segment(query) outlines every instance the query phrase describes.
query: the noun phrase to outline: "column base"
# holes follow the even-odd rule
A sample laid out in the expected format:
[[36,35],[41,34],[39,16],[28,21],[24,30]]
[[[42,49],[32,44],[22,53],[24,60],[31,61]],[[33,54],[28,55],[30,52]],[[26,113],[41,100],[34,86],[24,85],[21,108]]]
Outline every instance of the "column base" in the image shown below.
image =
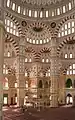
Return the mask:
[[58,99],[57,94],[54,94],[53,96],[52,94],[50,106],[52,108],[58,107]]

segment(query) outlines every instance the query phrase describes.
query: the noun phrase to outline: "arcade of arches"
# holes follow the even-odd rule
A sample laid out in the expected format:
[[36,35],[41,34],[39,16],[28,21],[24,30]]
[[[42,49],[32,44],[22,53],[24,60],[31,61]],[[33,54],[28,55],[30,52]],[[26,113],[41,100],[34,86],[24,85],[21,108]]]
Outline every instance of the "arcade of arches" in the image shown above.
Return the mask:
[[12,105],[17,104],[17,106],[26,105],[26,103],[35,104],[33,105],[39,106],[58,107],[58,105],[71,104],[75,105],[75,99],[74,101],[75,95],[75,9],[75,0],[52,0],[46,0],[38,2],[38,0],[4,0],[0,0],[0,117],[2,117],[2,106],[5,105]]

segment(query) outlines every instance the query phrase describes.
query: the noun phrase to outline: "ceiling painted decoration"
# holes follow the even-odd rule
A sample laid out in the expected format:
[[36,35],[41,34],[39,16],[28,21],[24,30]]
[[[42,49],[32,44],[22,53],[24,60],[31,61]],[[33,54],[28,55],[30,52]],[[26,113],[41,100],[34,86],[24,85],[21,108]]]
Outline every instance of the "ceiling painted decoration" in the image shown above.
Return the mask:
[[46,5],[55,4],[61,2],[63,0],[20,0],[23,2],[34,5],[36,4],[37,5]]

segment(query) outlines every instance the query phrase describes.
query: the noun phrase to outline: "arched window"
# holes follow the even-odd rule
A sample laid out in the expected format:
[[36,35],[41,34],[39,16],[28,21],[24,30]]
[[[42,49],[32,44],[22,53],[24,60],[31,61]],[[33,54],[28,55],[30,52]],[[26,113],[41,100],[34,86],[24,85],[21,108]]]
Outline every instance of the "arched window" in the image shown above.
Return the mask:
[[4,79],[3,85],[3,89],[8,89],[9,88],[8,83],[8,78],[6,76]]
[[59,37],[65,36],[75,32],[75,20],[73,19],[74,20],[69,20],[64,24],[62,25],[59,31],[58,36]]
[[54,16],[54,11],[52,11],[52,16]]
[[49,61],[49,59],[46,59],[47,64]]
[[44,85],[45,88],[48,88],[48,82],[46,81]]
[[75,72],[75,64],[72,64],[72,66],[71,64],[67,70],[67,75],[72,75],[73,74],[74,76]]
[[50,68],[46,73],[46,77],[50,77]]
[[70,1],[69,3],[69,10],[71,10],[71,6],[72,8]]
[[64,5],[63,7],[63,13],[67,12],[66,11],[66,7]]
[[72,81],[69,77],[66,82],[66,88],[72,88]]
[[11,19],[8,17],[6,17],[5,20],[5,25],[6,31],[14,35],[19,36],[18,28],[12,20],[13,19]]
[[25,62],[29,61],[27,60],[29,59],[25,58]]
[[68,56],[69,55],[65,54],[65,58],[68,58]]
[[46,17],[48,17],[48,11],[46,11]]
[[20,13],[20,10],[21,8],[22,7],[18,6],[18,13]]
[[25,84],[25,88],[28,89],[28,81],[26,81]]
[[8,74],[8,70],[6,65],[4,63],[3,68],[3,74]]
[[15,10],[15,3],[13,3],[12,8],[12,10]]
[[70,58],[74,57],[73,56],[71,52],[70,54]]
[[37,17],[37,11],[34,12],[34,17]]
[[29,62],[32,62],[31,58],[30,57]]
[[10,0],[7,0],[7,7],[11,6],[10,5]]
[[57,11],[57,15],[60,15],[60,9],[58,7]]
[[27,77],[27,72],[25,72],[25,77]]
[[29,15],[31,18],[31,10],[29,10]]
[[26,10],[24,9],[23,11],[23,15],[25,15],[26,14]]
[[43,16],[43,12],[41,10],[40,14],[40,18],[44,17]]
[[9,51],[8,50],[7,56],[10,57],[11,55]]
[[71,94],[68,94],[66,98],[66,103],[68,104],[72,104],[73,103],[73,99]]
[[40,80],[38,84],[38,88],[42,88],[42,80]]
[[74,89],[75,87],[75,79],[73,84],[74,84],[73,87],[74,85]]
[[51,85],[51,81],[49,81],[49,88]]
[[42,59],[42,62],[44,62],[44,59]]
[[15,84],[15,88],[17,88],[17,81]]

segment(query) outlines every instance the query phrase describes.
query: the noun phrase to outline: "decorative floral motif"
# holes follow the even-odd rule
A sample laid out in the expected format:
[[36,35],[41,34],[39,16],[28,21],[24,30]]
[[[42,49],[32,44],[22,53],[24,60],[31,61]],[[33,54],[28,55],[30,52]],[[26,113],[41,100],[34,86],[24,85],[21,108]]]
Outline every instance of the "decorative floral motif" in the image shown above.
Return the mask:
[[63,0],[22,0],[22,2],[25,2],[29,4],[33,4],[36,5],[34,4],[41,5],[47,5],[45,4],[49,5],[53,3],[54,4]]

